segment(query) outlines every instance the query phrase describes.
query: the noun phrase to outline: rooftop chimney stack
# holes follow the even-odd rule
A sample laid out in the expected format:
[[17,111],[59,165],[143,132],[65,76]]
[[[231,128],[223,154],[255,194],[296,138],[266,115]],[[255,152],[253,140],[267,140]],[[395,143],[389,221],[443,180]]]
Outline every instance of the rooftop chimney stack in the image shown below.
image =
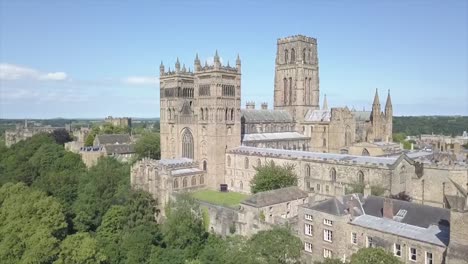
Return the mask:
[[388,219],[392,219],[393,221],[393,200],[388,198],[386,198],[384,199],[383,210],[383,217]]
[[261,109],[263,110],[267,110],[268,108],[268,103],[267,102],[263,102],[261,105]]

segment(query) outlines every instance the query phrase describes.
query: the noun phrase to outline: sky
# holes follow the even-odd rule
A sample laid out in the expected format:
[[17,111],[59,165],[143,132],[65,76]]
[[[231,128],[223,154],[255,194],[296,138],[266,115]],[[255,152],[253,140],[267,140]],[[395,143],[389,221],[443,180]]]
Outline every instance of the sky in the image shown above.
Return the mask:
[[370,109],[376,87],[384,106],[387,90],[391,91],[394,115],[468,115],[468,0],[401,0],[363,1],[359,0],[257,1],[236,0],[224,1],[209,0],[193,1],[123,1],[0,0],[0,118],[102,118],[106,116],[159,117],[159,66],[161,62],[172,69],[177,58],[192,70],[196,52],[203,61],[211,61],[217,49],[223,62],[233,65],[238,53],[242,61],[242,105],[247,101],[268,102],[271,107],[273,99],[276,42],[278,38],[299,34],[316,38],[318,42],[320,96],[327,95],[328,105],[332,107],[348,106],[357,109]]

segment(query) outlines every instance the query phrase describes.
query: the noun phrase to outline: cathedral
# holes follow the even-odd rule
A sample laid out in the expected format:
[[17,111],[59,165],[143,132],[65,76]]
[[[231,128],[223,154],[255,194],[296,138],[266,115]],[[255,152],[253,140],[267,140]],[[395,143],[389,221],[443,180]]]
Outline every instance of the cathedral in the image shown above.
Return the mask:
[[[207,174],[205,184],[213,188],[219,188],[220,184],[226,183],[226,151],[241,146],[332,153],[348,153],[351,146],[359,142],[382,144],[390,143],[392,134],[392,106],[389,94],[383,113],[377,90],[371,111],[356,111],[347,107],[329,108],[325,97],[323,105],[319,105],[320,91],[317,40],[306,36],[298,35],[278,39],[275,64],[274,101],[273,109],[269,109],[267,104],[263,103],[260,109],[255,109],[255,103],[248,102],[245,109],[241,109],[241,59],[237,57],[235,66],[222,65],[217,51],[212,65],[202,64],[197,54],[194,61],[193,71],[189,70],[177,60],[174,68],[166,70],[164,64],[160,64],[160,103],[161,155],[162,159],[186,158],[196,160]],[[364,156],[370,154],[367,150],[363,149]]]

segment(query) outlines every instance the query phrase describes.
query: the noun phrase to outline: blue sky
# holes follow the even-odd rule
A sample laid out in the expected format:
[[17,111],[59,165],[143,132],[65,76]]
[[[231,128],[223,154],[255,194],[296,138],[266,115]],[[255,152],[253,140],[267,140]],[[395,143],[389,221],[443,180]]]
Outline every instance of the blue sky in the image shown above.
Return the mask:
[[421,0],[345,1],[332,0],[312,1],[218,1],[211,0],[193,1],[122,1],[102,0],[64,1],[0,0],[0,118],[102,117],[106,116],[159,117],[159,97],[158,72],[160,61],[173,68],[177,57],[189,67],[193,68],[193,60],[197,51],[202,60],[209,60],[217,49],[223,61],[233,64],[238,53],[242,60],[242,101],[268,102],[272,106],[276,38],[299,34],[318,38],[321,98],[326,93],[330,105],[370,109],[375,88],[379,88],[381,101],[385,100],[386,90],[391,89],[395,115],[434,115],[468,114],[468,0],[439,1]]

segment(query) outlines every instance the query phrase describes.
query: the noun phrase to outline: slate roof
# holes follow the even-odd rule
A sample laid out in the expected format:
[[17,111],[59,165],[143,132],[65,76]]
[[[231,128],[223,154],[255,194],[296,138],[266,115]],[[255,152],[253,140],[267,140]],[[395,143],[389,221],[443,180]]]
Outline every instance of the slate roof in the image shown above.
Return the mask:
[[385,166],[394,164],[398,159],[398,157],[382,157],[366,156],[362,156],[343,154],[326,153],[318,152],[314,152],[295,150],[276,149],[268,148],[262,148],[243,146],[241,146],[228,150],[229,153],[237,153],[256,154],[273,157],[295,158],[316,160],[340,162],[347,162],[359,164],[369,164]]
[[241,117],[245,123],[257,123],[261,122],[268,123],[282,122],[285,123],[289,122],[293,122],[293,120],[291,116],[288,111],[282,110],[264,110],[246,109],[242,109],[241,112]]
[[108,155],[113,154],[131,154],[135,153],[135,149],[133,144],[115,144],[111,145],[106,145],[105,148],[106,152]]
[[127,144],[131,142],[130,136],[127,134],[105,134],[101,135],[98,135],[96,136],[98,141],[100,145],[117,144]]
[[275,140],[273,141],[282,140],[303,140],[310,139],[309,137],[305,136],[304,135],[297,132],[278,132],[274,133],[261,133],[247,134],[243,135],[243,139],[242,140],[243,142],[258,141],[270,141]]
[[331,111],[329,110],[308,110],[305,116],[305,121],[316,122],[329,122],[331,118]]
[[371,113],[371,111],[352,111],[352,113],[357,121],[370,121]]
[[388,219],[383,217],[383,207],[385,198],[376,196],[369,196],[365,197],[361,194],[350,194],[352,195],[339,196],[311,205],[303,205],[303,207],[317,211],[339,216],[348,215],[349,203],[353,203],[354,218],[351,223],[352,224],[380,231],[423,241],[442,246],[448,245],[450,220],[450,211],[447,209],[435,207],[393,199],[392,198],[394,219]]
[[189,175],[198,174],[203,172],[204,171],[198,168],[184,168],[182,169],[172,170],[171,174],[174,176],[185,175]]
[[267,206],[286,202],[294,200],[307,198],[308,194],[300,189],[296,186],[291,186],[293,187],[288,187],[269,191],[256,193],[245,200],[241,203],[243,204],[259,208]]

